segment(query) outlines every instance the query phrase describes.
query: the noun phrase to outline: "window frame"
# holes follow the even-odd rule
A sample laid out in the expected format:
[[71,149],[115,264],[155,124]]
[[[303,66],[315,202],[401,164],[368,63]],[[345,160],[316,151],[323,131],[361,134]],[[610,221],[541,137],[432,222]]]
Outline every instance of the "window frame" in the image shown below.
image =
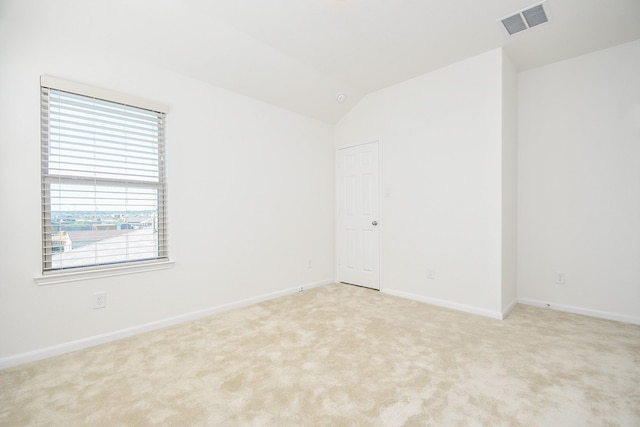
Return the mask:
[[[41,141],[41,167],[40,171],[41,187],[41,237],[42,241],[41,252],[41,274],[34,277],[37,284],[47,284],[86,279],[96,277],[102,277],[168,268],[174,264],[169,258],[168,234],[168,224],[167,217],[168,211],[166,143],[164,136],[168,107],[164,104],[133,96],[57,78],[52,76],[44,75],[40,77]],[[51,207],[52,201],[51,195],[52,177],[48,164],[50,156],[49,119],[49,90],[69,93],[73,95],[148,111],[158,115],[157,166],[151,172],[157,172],[157,182],[152,183],[148,181],[135,183],[142,189],[151,190],[155,184],[157,194],[154,205],[157,211],[157,243],[156,256],[150,258],[107,262],[103,263],[95,262],[87,265],[53,268],[52,264],[53,248]],[[94,178],[94,190],[109,181],[114,185],[130,185],[132,180],[124,178],[109,180]],[[78,182],[80,187],[84,186],[91,187],[85,182]],[[121,197],[129,200],[129,195]]]

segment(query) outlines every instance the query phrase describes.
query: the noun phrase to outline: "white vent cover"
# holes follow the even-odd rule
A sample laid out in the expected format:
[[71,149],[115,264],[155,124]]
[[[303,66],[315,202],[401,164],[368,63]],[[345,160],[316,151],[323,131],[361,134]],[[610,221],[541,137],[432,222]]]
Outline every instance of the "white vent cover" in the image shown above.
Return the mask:
[[544,2],[531,7],[530,7],[500,20],[507,32],[511,35],[538,25],[543,24],[549,21],[548,12]]

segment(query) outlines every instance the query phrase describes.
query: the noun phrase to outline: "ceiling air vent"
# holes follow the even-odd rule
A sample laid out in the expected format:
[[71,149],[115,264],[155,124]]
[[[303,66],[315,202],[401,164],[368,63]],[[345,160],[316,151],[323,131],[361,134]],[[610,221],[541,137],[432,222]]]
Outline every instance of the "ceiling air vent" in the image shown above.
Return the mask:
[[527,9],[518,12],[512,15],[500,20],[509,34],[512,35],[519,32],[533,27],[548,22],[548,14],[544,3],[540,3]]

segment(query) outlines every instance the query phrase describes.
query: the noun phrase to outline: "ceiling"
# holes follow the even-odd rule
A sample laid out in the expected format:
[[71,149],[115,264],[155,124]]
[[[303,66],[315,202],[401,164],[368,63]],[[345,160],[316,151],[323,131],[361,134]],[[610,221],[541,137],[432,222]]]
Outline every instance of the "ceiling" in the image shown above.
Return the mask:
[[[142,0],[0,0],[0,18],[15,22],[27,31],[57,32],[94,48],[98,47],[175,71],[328,123],[334,123],[366,94],[498,47],[504,47],[518,69],[525,70],[640,38],[640,0],[546,0],[551,22],[509,37],[498,20],[541,1],[534,0]],[[335,101],[339,92],[348,94],[343,103]]]

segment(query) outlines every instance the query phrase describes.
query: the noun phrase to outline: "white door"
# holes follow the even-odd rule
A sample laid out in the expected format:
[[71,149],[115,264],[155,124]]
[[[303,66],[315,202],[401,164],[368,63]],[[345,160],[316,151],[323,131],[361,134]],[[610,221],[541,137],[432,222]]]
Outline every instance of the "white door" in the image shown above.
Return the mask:
[[379,182],[378,141],[338,150],[338,281],[378,289],[380,288],[379,265]]

